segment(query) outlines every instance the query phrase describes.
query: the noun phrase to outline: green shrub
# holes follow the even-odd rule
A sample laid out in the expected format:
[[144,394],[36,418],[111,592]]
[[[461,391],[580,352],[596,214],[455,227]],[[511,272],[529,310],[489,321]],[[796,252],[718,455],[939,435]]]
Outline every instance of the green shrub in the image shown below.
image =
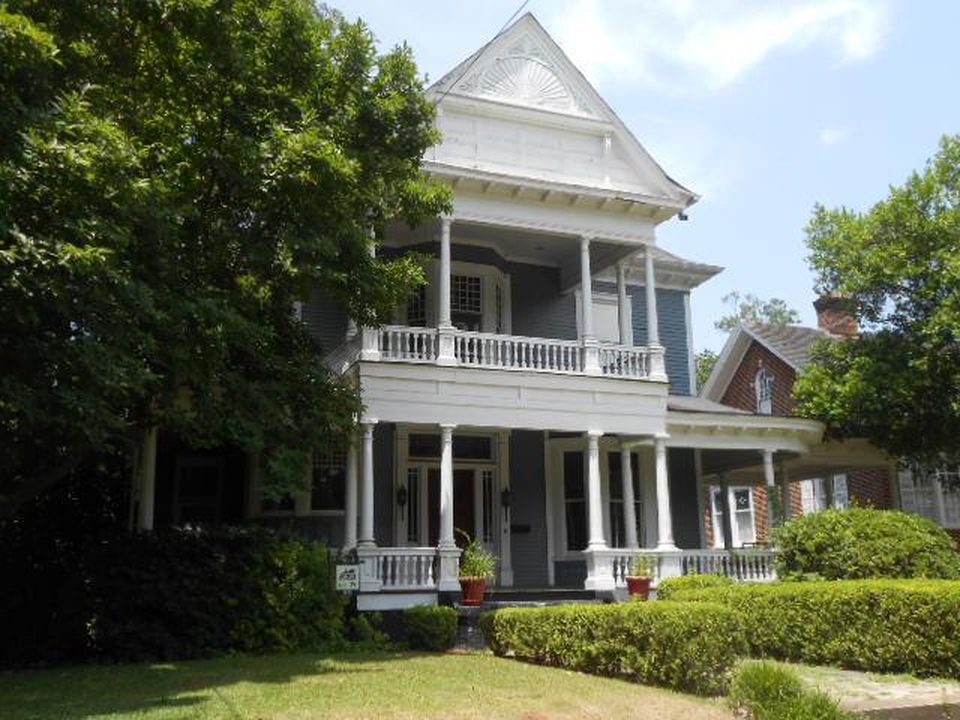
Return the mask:
[[510,608],[483,615],[480,623],[495,654],[596,674],[627,677],[639,682],[707,695],[723,692],[735,661],[743,649],[742,632],[735,613],[721,606],[707,603],[689,604],[658,602],[605,605],[571,605],[530,609]]
[[681,591],[701,589],[713,587],[722,587],[731,585],[735,582],[730,577],[714,574],[693,574],[689,575],[667,578],[661,581],[657,589],[657,599],[662,600],[668,600],[676,593]]
[[844,510],[831,509],[795,518],[776,531],[775,542],[777,549],[776,564],[779,577],[788,578],[806,574],[818,575],[828,579],[906,578],[960,578],[960,557],[949,534],[933,522],[917,515],[893,511],[862,508],[853,508]]
[[91,638],[97,654],[115,660],[173,659],[206,656],[228,651],[264,652],[316,647],[342,639],[344,600],[333,588],[330,556],[324,547],[259,527],[192,530],[169,530],[118,537],[100,544],[88,559],[90,593],[93,601],[90,618]]
[[445,651],[456,645],[458,625],[458,614],[453,608],[442,606],[417,606],[405,610],[403,614],[404,632],[404,639],[410,648],[431,651]]
[[790,669],[768,662],[748,662],[742,664],[732,679],[729,698],[733,707],[746,709],[753,720],[852,720],[855,716],[840,709],[835,701],[823,693],[807,687]]
[[851,669],[879,672],[905,672],[920,676],[960,677],[960,582],[939,580],[861,580],[811,583],[742,584],[728,587],[677,592],[673,595],[674,601],[699,601],[724,604],[740,613],[750,655],[807,663],[836,665]]

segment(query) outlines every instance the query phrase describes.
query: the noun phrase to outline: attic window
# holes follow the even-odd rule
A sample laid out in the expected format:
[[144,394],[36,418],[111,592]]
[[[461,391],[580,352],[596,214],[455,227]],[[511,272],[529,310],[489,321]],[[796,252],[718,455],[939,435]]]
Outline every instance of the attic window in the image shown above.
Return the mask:
[[768,415],[772,414],[772,406],[774,378],[762,365],[757,372],[755,378],[756,412],[763,415]]

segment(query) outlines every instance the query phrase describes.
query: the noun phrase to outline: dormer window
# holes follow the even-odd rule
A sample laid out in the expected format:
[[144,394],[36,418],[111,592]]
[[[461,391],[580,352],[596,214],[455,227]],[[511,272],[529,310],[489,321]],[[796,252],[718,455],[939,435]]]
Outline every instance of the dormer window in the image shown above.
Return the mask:
[[755,379],[756,410],[757,414],[768,415],[772,414],[772,406],[774,379],[773,375],[762,366],[758,369]]

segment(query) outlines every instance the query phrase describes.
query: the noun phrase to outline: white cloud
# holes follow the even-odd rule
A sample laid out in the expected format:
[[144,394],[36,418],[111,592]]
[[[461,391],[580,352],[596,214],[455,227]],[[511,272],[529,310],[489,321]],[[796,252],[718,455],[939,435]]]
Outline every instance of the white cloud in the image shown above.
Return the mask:
[[548,25],[571,57],[593,80],[612,79],[682,92],[717,90],[738,81],[774,54],[809,49],[825,50],[842,62],[864,61],[877,53],[883,46],[890,20],[890,5],[876,0],[797,0],[760,7],[755,2],[676,0],[573,0],[565,6],[551,5]]
[[830,126],[822,129],[818,136],[819,142],[823,145],[830,146],[839,144],[847,140],[851,133],[849,128],[844,127]]

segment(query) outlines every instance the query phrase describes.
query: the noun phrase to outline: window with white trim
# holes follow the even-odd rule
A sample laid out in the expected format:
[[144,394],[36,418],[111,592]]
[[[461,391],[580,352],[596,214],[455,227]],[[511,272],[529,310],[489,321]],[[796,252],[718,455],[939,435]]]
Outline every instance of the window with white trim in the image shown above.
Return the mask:
[[[752,490],[750,487],[728,487],[728,503],[732,513],[731,532],[731,539],[732,547],[742,547],[756,542],[756,536]],[[722,489],[718,487],[711,487],[711,505],[714,548],[724,548],[724,511],[722,499]]]
[[[915,468],[910,468],[899,471],[898,480],[901,510],[912,512],[928,518],[949,528],[960,528],[960,492],[957,488],[957,484],[960,480],[960,468],[954,466],[932,471]],[[942,519],[940,515],[940,507],[943,511]]]
[[774,380],[774,376],[770,373],[761,365],[756,374],[755,379],[756,413],[764,415],[768,415],[772,414],[772,407]]
[[841,509],[849,507],[849,494],[846,474],[837,474],[827,478],[811,478],[800,481],[801,498],[803,514],[811,514],[831,507]]
[[322,447],[318,448],[314,455],[314,462],[310,494],[310,511],[314,512],[329,511],[342,511],[344,507],[346,451],[346,443],[331,440]]

